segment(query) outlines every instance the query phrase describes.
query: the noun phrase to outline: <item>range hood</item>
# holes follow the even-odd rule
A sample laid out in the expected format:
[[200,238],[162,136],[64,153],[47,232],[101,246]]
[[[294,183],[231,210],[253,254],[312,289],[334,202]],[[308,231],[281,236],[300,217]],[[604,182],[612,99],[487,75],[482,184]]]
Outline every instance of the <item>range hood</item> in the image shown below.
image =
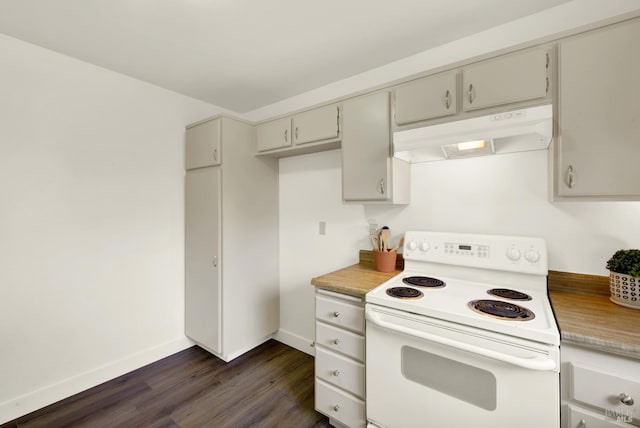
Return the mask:
[[467,119],[403,131],[393,132],[394,157],[413,163],[484,155],[548,149],[553,133],[553,111],[551,104]]

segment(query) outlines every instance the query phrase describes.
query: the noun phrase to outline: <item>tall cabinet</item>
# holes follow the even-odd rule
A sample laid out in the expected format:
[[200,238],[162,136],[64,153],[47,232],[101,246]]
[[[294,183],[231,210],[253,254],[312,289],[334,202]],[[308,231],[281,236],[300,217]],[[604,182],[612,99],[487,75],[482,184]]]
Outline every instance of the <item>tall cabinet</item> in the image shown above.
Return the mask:
[[255,129],[252,125],[224,116],[218,116],[186,127],[185,226],[185,333],[200,346],[226,361],[230,360],[268,339],[279,328],[278,239],[278,159],[254,156]]

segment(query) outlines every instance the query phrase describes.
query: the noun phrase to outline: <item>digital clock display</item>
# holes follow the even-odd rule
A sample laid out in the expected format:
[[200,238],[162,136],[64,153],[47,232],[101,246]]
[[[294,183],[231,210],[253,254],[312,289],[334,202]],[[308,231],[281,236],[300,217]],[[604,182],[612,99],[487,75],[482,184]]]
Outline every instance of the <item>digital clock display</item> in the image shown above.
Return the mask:
[[459,250],[465,250],[470,251],[472,249],[471,245],[460,245],[458,246]]

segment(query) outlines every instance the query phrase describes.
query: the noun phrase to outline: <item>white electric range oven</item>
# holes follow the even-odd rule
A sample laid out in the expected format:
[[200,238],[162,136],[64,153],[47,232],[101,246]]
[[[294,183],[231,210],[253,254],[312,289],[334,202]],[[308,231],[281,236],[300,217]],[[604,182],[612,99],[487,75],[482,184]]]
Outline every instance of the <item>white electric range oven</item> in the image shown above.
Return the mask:
[[383,428],[442,427],[507,428],[558,428],[560,423],[559,368],[559,334],[547,293],[547,254],[544,240],[536,238],[427,232],[406,232],[403,252],[405,263],[404,271],[366,294],[366,409],[369,426]]

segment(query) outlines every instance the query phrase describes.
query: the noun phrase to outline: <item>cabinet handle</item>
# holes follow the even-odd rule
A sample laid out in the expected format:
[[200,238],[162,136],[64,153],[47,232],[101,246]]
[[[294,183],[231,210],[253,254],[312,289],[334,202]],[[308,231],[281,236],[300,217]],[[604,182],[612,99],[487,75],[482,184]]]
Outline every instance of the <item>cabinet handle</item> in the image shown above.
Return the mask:
[[214,256],[212,262],[213,266],[216,267],[217,267],[218,263],[217,258],[217,256]]
[[584,419],[581,419],[578,424],[576,428],[585,428],[587,427],[586,422]]
[[549,79],[547,76],[546,81],[546,87],[545,92],[548,93],[549,91]]
[[451,97],[450,90],[446,90],[444,100],[446,109],[449,109],[451,105]]
[[338,377],[340,373],[339,370],[336,370],[332,372],[333,376]]
[[385,189],[384,178],[381,178],[378,184],[378,190],[380,194],[384,195],[385,193]]
[[213,154],[214,161],[217,162],[218,160],[218,158],[217,149],[214,149]]
[[340,313],[336,311],[336,312],[333,313],[333,316],[337,318],[338,317],[340,316]]
[[284,132],[284,139],[285,143],[288,142],[288,130],[287,128]]
[[337,338],[333,340],[333,344],[336,345],[338,345],[340,342],[341,341]]
[[295,130],[295,139],[298,140],[299,136],[298,128],[296,125]]
[[619,396],[619,401],[623,404],[629,406],[633,406],[634,404],[634,399],[627,393],[621,393]]
[[571,165],[568,166],[567,175],[567,184],[570,190],[571,189],[572,189],[575,183],[575,180],[573,166]]
[[333,405],[333,409],[336,413],[337,412],[340,410],[340,406],[339,405],[335,405],[334,407]]
[[472,104],[475,98],[475,94],[473,84],[469,84],[468,93],[468,99],[470,104]]

